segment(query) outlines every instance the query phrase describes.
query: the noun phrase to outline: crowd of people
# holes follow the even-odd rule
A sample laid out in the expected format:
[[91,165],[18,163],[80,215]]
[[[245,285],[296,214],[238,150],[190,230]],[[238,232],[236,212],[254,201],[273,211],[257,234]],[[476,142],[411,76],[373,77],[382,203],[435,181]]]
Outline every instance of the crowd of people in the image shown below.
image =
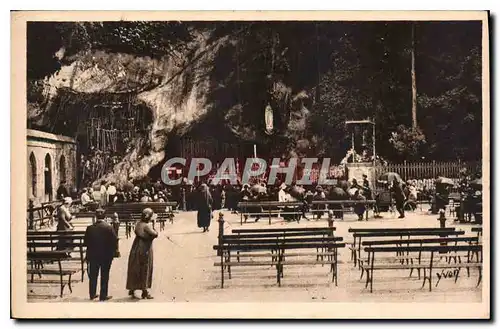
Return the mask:
[[[245,220],[253,216],[257,222],[262,212],[261,205],[238,210],[238,203],[242,201],[276,201],[293,204],[280,206],[284,211],[283,218],[287,221],[296,220],[297,216],[288,214],[287,210],[293,210],[301,216],[306,218],[306,212],[313,210],[319,219],[327,211],[326,204],[311,202],[325,200],[352,200],[357,201],[374,200],[373,210],[378,218],[387,197],[390,205],[394,204],[401,218],[405,218],[405,209],[415,207],[420,194],[428,191],[418,181],[412,180],[404,182],[398,178],[386,181],[376,180],[377,188],[372,187],[366,174],[359,183],[355,178],[350,181],[338,180],[334,186],[313,185],[304,187],[293,183],[289,185],[282,183],[267,186],[265,182],[255,182],[252,186],[248,185],[212,184],[208,182],[168,187],[160,181],[153,183],[141,184],[124,189],[118,188],[114,182],[101,182],[99,189],[84,188],[79,195],[79,204],[88,211],[95,211],[95,222],[87,228],[85,235],[87,254],[90,299],[109,300],[108,289],[109,274],[113,259],[120,256],[118,245],[118,232],[120,221],[116,213],[106,221],[104,208],[108,205],[129,202],[156,202],[177,201],[180,210],[197,210],[197,226],[208,233],[214,210],[227,209],[233,212],[242,211],[246,214]],[[141,290],[143,299],[153,299],[148,290],[152,286],[153,259],[152,242],[159,235],[149,223],[156,218],[153,209],[145,207],[135,228],[135,238],[129,254],[126,287],[131,298],[138,298],[134,291]],[[73,230],[72,220],[76,217],[70,213],[74,195],[72,197],[63,181],[57,190],[57,197],[62,200],[62,205],[56,209],[57,231]],[[434,188],[434,200],[435,208],[439,209],[446,206],[450,184],[441,184],[436,180]],[[459,183],[459,190],[466,195],[477,194],[477,189],[472,183],[476,177],[462,173]],[[354,211],[361,222],[368,204],[360,202],[354,204]],[[336,218],[343,218],[341,204],[328,206]],[[60,239],[57,249],[68,250],[68,240]],[[100,296],[96,292],[99,273],[100,273]]]

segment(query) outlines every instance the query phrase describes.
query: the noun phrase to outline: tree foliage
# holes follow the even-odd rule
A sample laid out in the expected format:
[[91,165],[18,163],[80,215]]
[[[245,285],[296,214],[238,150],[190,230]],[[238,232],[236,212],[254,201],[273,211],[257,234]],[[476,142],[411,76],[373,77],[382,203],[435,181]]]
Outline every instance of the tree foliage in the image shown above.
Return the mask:
[[[371,118],[376,122],[377,153],[395,161],[424,156],[438,160],[480,158],[482,116],[481,83],[481,22],[302,22],[121,22],[29,23],[28,28],[28,79],[39,79],[56,71],[62,63],[73,60],[75,55],[98,50],[159,59],[165,56],[182,61],[193,60],[192,43],[203,33],[209,34],[208,45],[222,39],[228,40],[218,51],[210,71],[211,89],[209,100],[214,109],[209,119],[215,132],[222,121],[227,123],[245,139],[258,141],[271,152],[288,153],[292,150],[305,155],[325,155],[343,157],[350,146],[344,120]],[[416,76],[418,105],[417,112],[418,129],[407,128],[411,123],[411,33],[412,23],[415,29]],[[264,132],[264,109],[268,103],[274,109],[276,134],[268,137]],[[53,54],[62,48],[66,49],[64,59],[58,59]]]

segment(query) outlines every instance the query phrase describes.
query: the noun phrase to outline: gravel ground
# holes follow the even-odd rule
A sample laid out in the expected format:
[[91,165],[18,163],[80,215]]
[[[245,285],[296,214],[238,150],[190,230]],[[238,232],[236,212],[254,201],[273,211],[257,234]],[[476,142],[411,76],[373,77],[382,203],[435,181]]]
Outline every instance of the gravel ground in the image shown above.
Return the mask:
[[[373,293],[364,288],[364,280],[359,280],[360,272],[352,265],[348,248],[342,250],[339,258],[343,263],[339,265],[338,286],[331,282],[331,274],[326,266],[298,266],[285,268],[285,275],[280,288],[276,282],[276,274],[274,268],[233,268],[232,280],[225,279],[225,289],[220,289],[220,269],[212,264],[218,260],[212,247],[217,241],[218,223],[213,221],[209,233],[203,233],[196,226],[196,212],[183,212],[177,214],[173,225],[169,224],[154,242],[154,263],[153,286],[150,293],[156,298],[150,301],[143,300],[137,301],[129,299],[125,287],[128,255],[133,239],[126,239],[122,236],[120,242],[121,258],[115,259],[111,268],[109,292],[114,298],[108,302],[256,302],[260,301],[273,302],[470,302],[481,302],[481,286],[476,288],[477,270],[471,270],[471,278],[462,271],[456,285],[453,279],[444,279],[429,293],[427,286],[421,289],[422,281],[415,276],[408,278],[408,271],[392,271],[376,272]],[[336,236],[342,236],[346,242],[351,242],[352,236],[347,232],[350,227],[438,227],[437,216],[418,211],[407,214],[407,218],[400,220],[389,214],[385,214],[385,218],[381,219],[358,222],[353,215],[347,215],[344,221],[334,222],[337,228]],[[67,289],[63,298],[46,299],[47,294],[57,295],[58,288],[33,286],[29,301],[88,302],[88,281],[85,277],[85,281],[74,284],[72,294]],[[303,220],[299,223],[287,223],[280,219],[273,219],[272,227],[310,227],[327,226],[326,220],[312,221]],[[238,215],[223,210],[225,221],[225,232],[229,233],[231,229],[240,227]],[[269,228],[268,221],[264,219],[256,223],[250,220],[243,228]],[[470,235],[470,225],[459,226],[466,230],[466,235]],[[80,226],[85,226],[88,221],[82,220]],[[455,225],[450,219],[446,225]]]

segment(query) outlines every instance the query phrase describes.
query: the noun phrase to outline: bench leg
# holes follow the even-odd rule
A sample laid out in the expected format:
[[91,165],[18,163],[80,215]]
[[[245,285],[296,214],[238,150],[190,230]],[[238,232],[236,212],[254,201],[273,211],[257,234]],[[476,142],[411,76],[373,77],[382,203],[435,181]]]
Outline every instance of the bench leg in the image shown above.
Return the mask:
[[279,287],[281,287],[281,279],[283,276],[283,269],[282,265],[278,263],[276,266],[277,272],[277,282]]
[[456,273],[454,283],[456,283],[458,279],[461,268],[458,268],[457,272]]
[[479,274],[478,281],[476,287],[478,287],[482,280],[482,267],[478,267]]
[[72,275],[70,274],[69,273],[68,286],[68,287],[71,293],[72,293],[72,289],[71,282]]
[[84,259],[83,252],[83,248],[80,244],[80,252],[81,268],[81,282],[85,281],[84,280]]
[[421,288],[423,288],[424,287],[426,282],[428,278],[427,279],[426,268],[423,268],[423,277],[424,275],[423,282]]
[[221,289],[225,288],[224,287],[224,262],[221,256]]

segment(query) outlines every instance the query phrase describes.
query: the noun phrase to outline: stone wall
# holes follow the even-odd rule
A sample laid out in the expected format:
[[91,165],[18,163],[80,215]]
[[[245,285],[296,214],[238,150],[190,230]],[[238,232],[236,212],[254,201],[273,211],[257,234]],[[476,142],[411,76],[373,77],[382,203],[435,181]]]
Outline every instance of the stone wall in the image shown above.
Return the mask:
[[43,202],[51,201],[56,199],[56,191],[61,181],[66,180],[69,193],[72,188],[76,187],[77,177],[76,141],[72,138],[64,136],[56,135],[40,131],[28,129],[27,132],[27,199],[33,198],[36,204]]

